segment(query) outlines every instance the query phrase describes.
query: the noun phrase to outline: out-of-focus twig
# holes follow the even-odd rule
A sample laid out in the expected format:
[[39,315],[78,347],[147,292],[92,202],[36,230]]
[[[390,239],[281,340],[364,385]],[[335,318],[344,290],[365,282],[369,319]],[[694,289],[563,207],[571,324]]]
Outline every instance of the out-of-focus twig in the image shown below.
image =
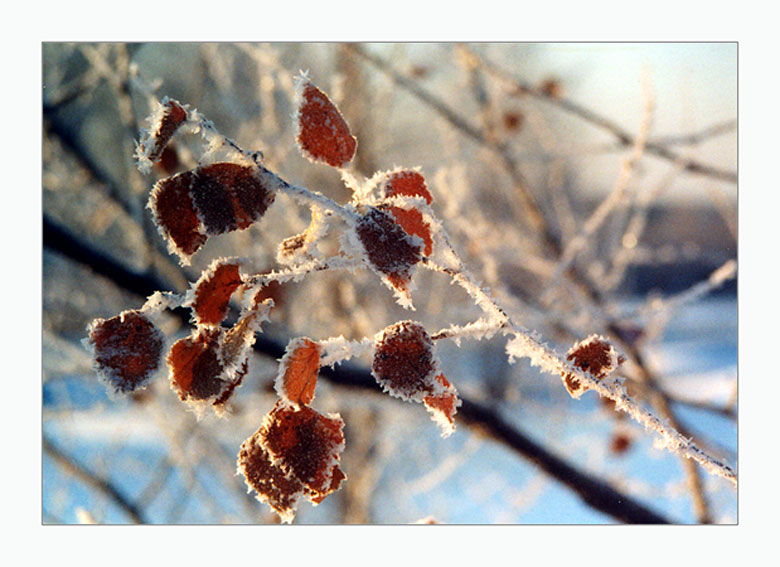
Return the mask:
[[142,510],[117,488],[114,484],[80,464],[56,446],[48,437],[43,435],[43,449],[47,456],[53,459],[59,466],[70,474],[85,482],[109,498],[121,509],[127,514],[134,523],[141,524],[147,523]]
[[[522,79],[511,74],[504,69],[484,58],[480,57],[487,71],[509,86],[516,92],[528,95],[538,99],[546,101],[612,134],[622,146],[629,147],[635,144],[635,136],[607,118],[571,100],[559,95],[554,95],[546,90],[535,86]],[[733,183],[737,183],[737,172],[725,170],[687,158],[684,162],[684,170]],[[656,140],[647,140],[646,151],[664,159],[674,162],[679,160],[680,156],[665,144]],[[688,136],[687,142],[692,144],[691,139],[701,142],[702,132]],[[672,143],[676,145],[680,141],[673,138]],[[712,136],[711,131],[705,136]],[[720,127],[718,132],[724,128]]]

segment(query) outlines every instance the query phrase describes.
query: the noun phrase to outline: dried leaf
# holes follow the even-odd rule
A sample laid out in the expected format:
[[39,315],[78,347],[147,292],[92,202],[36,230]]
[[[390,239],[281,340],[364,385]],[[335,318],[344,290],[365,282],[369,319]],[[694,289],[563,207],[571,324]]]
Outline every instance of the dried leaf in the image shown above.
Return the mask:
[[194,176],[193,172],[189,171],[158,181],[152,190],[148,206],[153,214],[153,220],[164,237],[169,240],[169,248],[178,255],[184,263],[189,263],[189,259],[205,244],[207,237],[203,229],[196,209],[190,195],[190,189]]
[[[567,353],[567,360],[571,361],[574,366],[583,371],[588,373],[597,380],[601,380],[615,370],[625,359],[618,353],[607,339],[594,334],[572,346]],[[578,397],[589,388],[572,374],[562,373],[563,383],[572,397]]]
[[178,174],[158,182],[153,189],[148,206],[153,212],[153,218],[164,237],[170,239],[173,251],[179,255],[183,262],[188,263],[192,255],[203,246],[209,236],[246,228],[261,217],[274,200],[275,196],[270,179],[256,167],[227,163],[217,163]]
[[275,384],[275,388],[279,396],[296,404],[308,405],[313,400],[320,366],[321,348],[317,343],[305,337],[292,340],[288,345],[285,354],[281,360],[279,372]]
[[239,473],[244,475],[248,489],[256,491],[258,500],[269,505],[280,517],[283,522],[289,523],[293,520],[298,501],[303,494],[303,484],[292,475],[288,475],[277,465],[273,463],[269,454],[262,444],[262,440],[258,432],[243,442],[239,451],[237,468]]
[[303,155],[314,162],[323,162],[335,168],[343,168],[353,159],[357,148],[357,140],[351,133],[347,123],[336,106],[324,93],[305,78],[301,78],[298,88],[298,111],[296,116],[297,128],[297,142]]
[[148,158],[153,162],[157,162],[160,158],[169,141],[178,129],[187,119],[187,112],[176,100],[168,99],[163,102],[163,111],[153,137],[154,141],[154,146]]
[[413,243],[410,237],[386,210],[386,207],[369,207],[367,213],[356,223],[356,233],[372,267],[386,278],[388,283],[405,296],[409,296],[409,286],[414,265],[421,260],[421,247]]
[[88,343],[92,348],[95,367],[100,377],[118,392],[131,392],[146,385],[161,361],[164,341],[163,335],[151,321],[140,311],[126,311],[109,319],[96,319],[89,327]]
[[457,407],[461,405],[461,400],[457,397],[457,392],[453,385],[449,382],[443,374],[436,375],[436,380],[440,386],[442,391],[436,394],[424,397],[423,402],[426,407],[431,413],[434,419],[442,429],[442,436],[447,437],[453,433],[455,428],[454,421],[454,416],[457,411]]
[[230,163],[217,163],[196,169],[191,189],[192,198],[208,234],[220,234],[236,230],[242,230],[248,227],[262,216],[275,198],[275,194],[263,180],[257,168]]
[[424,246],[422,252],[425,256],[429,256],[432,252],[433,242],[429,225],[424,220],[422,213],[416,209],[405,209],[395,206],[390,206],[388,210],[393,217],[397,224],[399,224],[407,234],[419,236],[423,240]]
[[257,492],[257,499],[269,504],[285,522],[291,522],[299,499],[303,495],[314,504],[320,503],[330,494],[338,489],[346,477],[340,467],[340,453],[344,450],[343,422],[338,415],[325,416],[306,406],[293,406],[280,399],[266,417],[260,429],[242,444],[238,459],[238,469],[245,477],[248,486]]
[[432,202],[433,198],[428,189],[424,177],[418,171],[406,169],[389,172],[387,179],[384,183],[384,193],[387,198],[402,195],[414,197],[415,196],[422,197],[429,206]]
[[230,300],[232,295],[243,283],[239,270],[241,262],[235,259],[216,259],[208,269],[204,271],[193,287],[192,293],[191,306],[195,320],[198,325],[208,325],[213,326],[220,325],[227,315]]
[[337,470],[341,452],[345,443],[343,432],[344,421],[338,415],[326,416],[307,406],[290,406],[280,399],[266,418],[261,433],[265,446],[274,460],[283,470],[292,474],[302,482],[311,494],[321,496],[329,494],[333,489],[334,470]]
[[181,339],[174,344],[169,353],[167,361],[170,370],[171,386],[183,401],[191,400],[200,401],[219,396],[228,383],[221,378],[225,369],[220,359],[219,352],[223,330],[218,329],[204,329],[197,331],[192,335]]
[[375,344],[375,350],[372,366],[372,374],[385,391],[392,396],[407,400],[423,402],[425,397],[437,395],[439,389],[435,379],[437,367],[432,340],[421,324],[411,321],[402,321],[388,327],[378,334]]

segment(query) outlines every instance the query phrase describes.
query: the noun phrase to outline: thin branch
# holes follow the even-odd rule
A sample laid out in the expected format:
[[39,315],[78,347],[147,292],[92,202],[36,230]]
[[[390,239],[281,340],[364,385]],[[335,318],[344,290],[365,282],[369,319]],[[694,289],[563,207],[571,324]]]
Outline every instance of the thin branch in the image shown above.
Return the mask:
[[49,439],[44,434],[43,439],[43,451],[61,467],[70,474],[82,480],[109,498],[121,508],[131,519],[134,523],[145,524],[146,520],[141,510],[110,481],[87,469],[61,450]]
[[[556,96],[523,80],[511,74],[497,65],[481,57],[482,62],[489,73],[510,86],[516,91],[550,103],[594,125],[611,133],[622,146],[629,147],[635,144],[635,136],[622,128],[614,122],[599,114],[564,97]],[[684,159],[684,169],[692,173],[696,173],[733,183],[737,182],[738,177],[736,172],[721,169],[701,163],[692,159]],[[649,140],[646,146],[646,151],[664,159],[674,162],[679,160],[680,156],[665,145],[654,140]]]

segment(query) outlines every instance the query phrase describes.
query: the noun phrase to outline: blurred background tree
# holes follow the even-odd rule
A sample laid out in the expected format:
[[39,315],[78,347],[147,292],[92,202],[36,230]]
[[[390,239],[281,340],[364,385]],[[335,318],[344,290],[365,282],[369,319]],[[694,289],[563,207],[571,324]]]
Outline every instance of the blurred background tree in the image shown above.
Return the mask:
[[[82,343],[89,321],[138,307],[156,289],[182,292],[215,257],[241,254],[272,270],[279,241],[307,227],[309,213],[283,197],[257,227],[211,239],[188,268],[168,253],[145,207],[152,184],[158,177],[196,165],[196,146],[178,137],[152,176],[138,174],[133,161],[134,144],[154,101],[167,95],[195,107],[243,147],[262,150],[265,162],[287,179],[344,202],[351,197],[336,171],[308,163],[295,148],[291,126],[293,75],[305,68],[339,105],[359,142],[356,170],[367,177],[396,165],[421,166],[456,249],[517,321],[538,332],[560,352],[593,332],[609,336],[629,360],[623,368],[630,393],[712,454],[736,466],[737,305],[736,300],[736,44],[158,44],[43,44],[43,522],[48,523],[265,523],[276,518],[248,494],[234,467],[238,448],[273,404],[276,363],[289,336],[361,338],[410,315],[433,328],[474,320],[479,312],[469,298],[437,273],[416,274],[415,313],[404,311],[370,273],[326,273],[272,289],[277,306],[263,330],[230,419],[200,419],[184,410],[162,374],[144,392],[116,400],[97,379]],[[317,403],[345,418],[347,447],[341,459],[349,480],[319,507],[301,506],[295,523],[408,523],[431,516],[442,523],[736,522],[736,490],[691,462],[653,448],[653,437],[590,394],[573,401],[556,378],[541,374],[524,360],[509,366],[501,337],[487,341],[439,346],[444,369],[464,397],[454,436],[444,440],[423,411],[378,394],[361,360],[324,373]],[[171,316],[164,331],[173,338],[185,335],[187,317]]]

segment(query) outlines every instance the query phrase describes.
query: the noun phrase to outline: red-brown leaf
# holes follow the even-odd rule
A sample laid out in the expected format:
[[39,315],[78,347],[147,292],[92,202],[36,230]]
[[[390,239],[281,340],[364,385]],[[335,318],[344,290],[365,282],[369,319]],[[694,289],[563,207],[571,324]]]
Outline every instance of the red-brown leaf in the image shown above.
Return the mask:
[[241,446],[238,458],[238,471],[244,475],[247,486],[257,493],[257,499],[269,505],[280,517],[285,522],[291,522],[294,516],[295,507],[304,490],[303,484],[295,477],[287,474],[277,465],[273,463],[269,454],[262,444],[259,431],[251,437],[245,440]]
[[320,365],[321,348],[317,343],[307,338],[303,337],[291,341],[281,362],[279,374],[276,381],[276,390],[281,397],[297,404],[308,405],[314,397]]
[[315,162],[323,162],[335,168],[341,168],[347,165],[354,157],[357,147],[357,139],[352,135],[347,123],[334,103],[319,89],[310,82],[306,81],[301,85],[300,99],[297,116],[297,124],[298,128],[297,141],[303,155]]
[[436,367],[432,340],[421,324],[411,321],[401,321],[384,329],[376,341],[372,367],[372,374],[380,385],[391,395],[406,400],[423,401],[425,397],[435,395],[436,391],[435,375]]
[[100,376],[118,392],[131,392],[145,385],[160,364],[164,340],[160,330],[140,311],[127,311],[110,319],[97,319],[90,325],[89,342],[92,346],[95,365]]
[[268,415],[260,432],[263,446],[267,448],[274,461],[279,463],[281,469],[293,475],[303,483],[309,491],[319,497],[323,497],[330,493],[334,487],[335,476],[341,476],[341,471],[336,472],[340,458],[340,452],[344,449],[343,422],[339,416],[325,416],[307,406],[291,406],[280,400]]
[[214,326],[218,325],[223,321],[227,314],[231,297],[236,290],[243,284],[239,271],[239,262],[232,260],[218,260],[210,269],[205,271],[194,287],[193,295],[192,310],[198,325],[209,325]]
[[182,260],[187,260],[201,248],[208,238],[201,227],[200,219],[190,196],[190,190],[194,177],[193,172],[187,171],[159,181],[155,186],[150,196],[149,207],[152,211],[154,221],[165,237],[169,238],[173,247]]
[[433,241],[429,225],[424,220],[422,213],[416,209],[404,209],[400,207],[390,206],[389,211],[396,221],[404,230],[409,235],[416,235],[423,239],[424,245],[422,252],[425,256],[429,256],[432,252]]
[[191,193],[194,204],[199,212],[208,234],[220,234],[231,231],[245,229],[262,216],[275,198],[274,192],[267,187],[256,168],[232,163],[215,163],[195,170]]
[[387,181],[385,183],[385,196],[390,197],[402,195],[414,197],[415,196],[422,197],[429,206],[432,202],[433,198],[428,189],[424,177],[419,172],[412,170],[400,170],[389,174]]
[[[615,370],[625,359],[617,353],[612,344],[604,338],[596,335],[591,336],[573,345],[567,353],[567,360],[571,361],[574,366],[583,371],[588,373],[597,380],[601,380]],[[572,396],[578,396],[589,388],[572,374],[563,373],[562,377],[566,388]]]
[[366,213],[358,222],[356,226],[357,235],[373,268],[387,277],[388,281],[398,290],[407,295],[413,266],[421,260],[421,246],[413,245],[407,233],[386,210],[386,207],[370,207]]
[[224,370],[218,354],[222,333],[221,329],[206,330],[204,329],[188,337],[181,339],[174,344],[169,353],[167,360],[171,375],[171,385],[182,400],[203,400],[218,396],[228,383],[221,378]]
[[179,105],[176,101],[168,99],[164,106],[163,113],[156,131],[154,135],[155,144],[148,158],[154,163],[159,160],[167,144],[178,129],[186,120],[187,114],[184,108]]
[[423,403],[432,414],[434,419],[442,427],[442,435],[445,437],[449,436],[454,430],[454,416],[460,403],[456,390],[442,373],[436,376],[436,380],[443,390],[443,392],[428,396],[423,399]]

